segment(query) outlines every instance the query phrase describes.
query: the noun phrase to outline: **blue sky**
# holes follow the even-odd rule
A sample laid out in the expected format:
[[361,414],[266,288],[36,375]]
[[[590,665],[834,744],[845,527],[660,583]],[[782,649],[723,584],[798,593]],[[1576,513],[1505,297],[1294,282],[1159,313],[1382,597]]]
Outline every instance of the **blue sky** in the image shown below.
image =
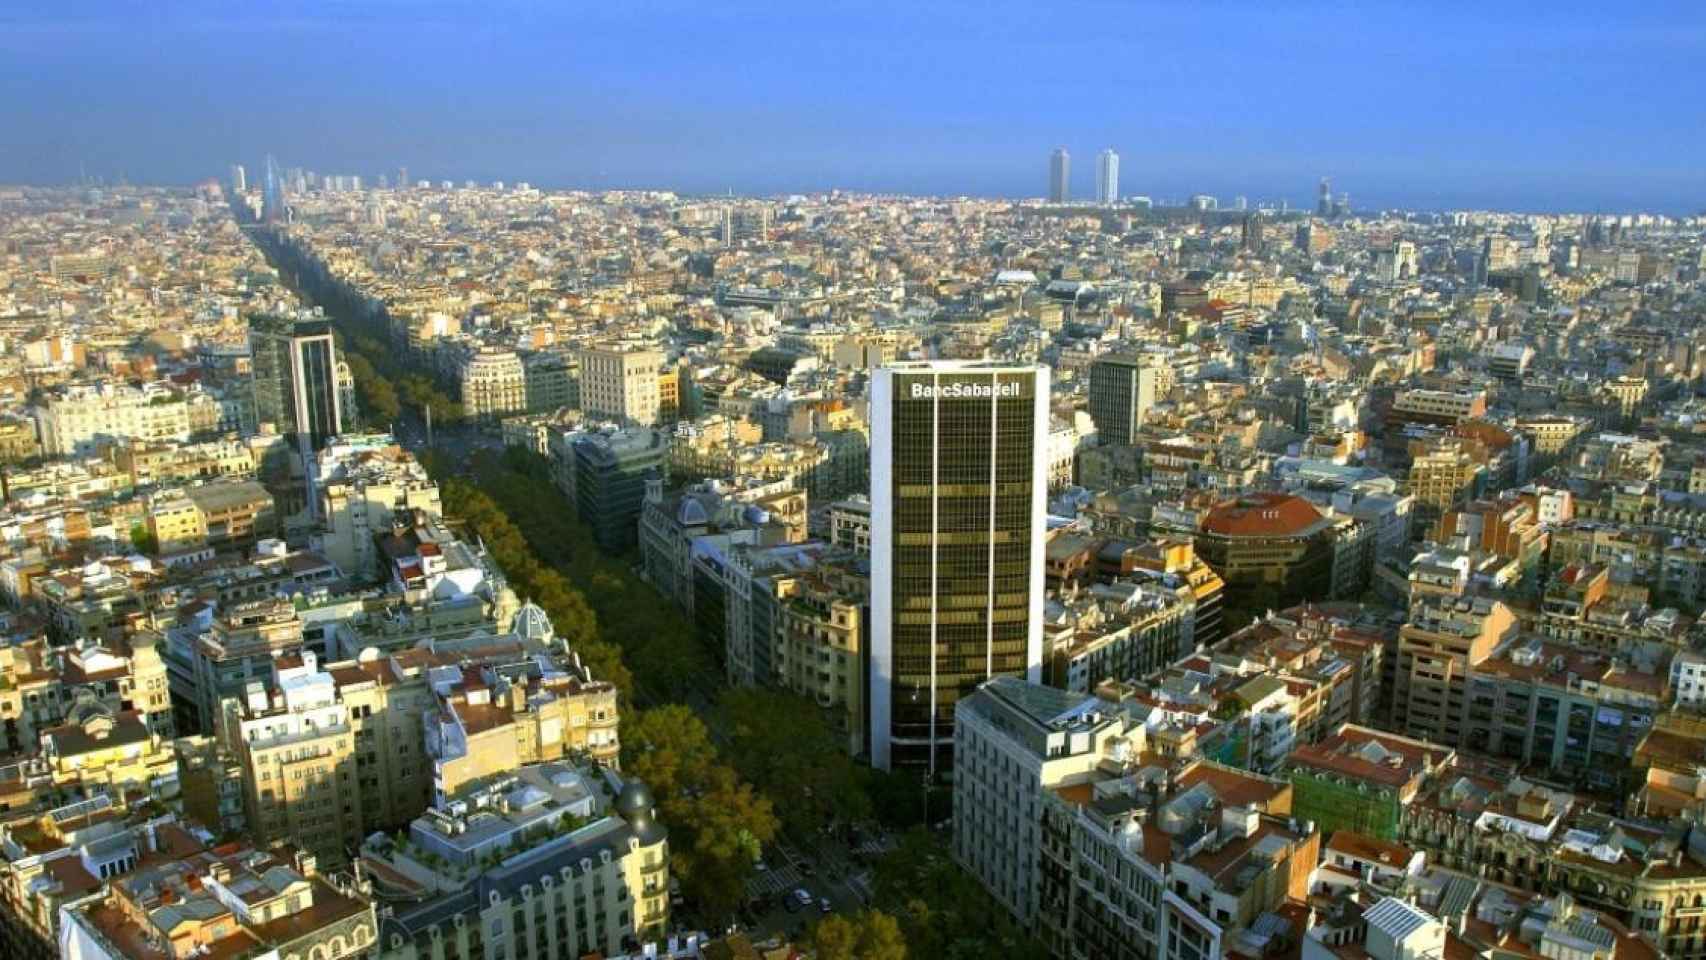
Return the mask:
[[42,3],[0,10],[0,182],[47,183],[122,173],[134,181],[186,183],[273,152],[282,163],[371,176],[406,164],[414,177],[524,180],[561,187],[662,187],[694,192],[788,192],[833,188],[920,193],[1036,196],[1045,190],[1048,152],[1058,144],[1072,151],[1074,192],[1090,195],[1095,152],[1108,145],[1122,153],[1122,191],[1176,199],[1197,191],[1310,204],[1316,178],[1328,174],[1361,205],[1694,212],[1706,207],[1706,5],[1575,3],[1005,3],[563,3],[143,3]]

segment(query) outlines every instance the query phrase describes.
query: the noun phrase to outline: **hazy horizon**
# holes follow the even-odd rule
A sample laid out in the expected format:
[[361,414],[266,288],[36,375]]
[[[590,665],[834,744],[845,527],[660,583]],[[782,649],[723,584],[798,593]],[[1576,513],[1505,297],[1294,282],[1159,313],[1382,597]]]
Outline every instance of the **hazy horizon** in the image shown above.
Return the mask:
[[660,2],[586,11],[382,2],[252,10],[197,3],[147,9],[99,3],[0,14],[0,93],[15,109],[0,138],[0,183],[62,185],[86,176],[144,184],[186,185],[273,153],[283,165],[375,178],[407,165],[413,178],[526,181],[547,189],[646,189],[762,195],[826,191],[1027,199],[1044,193],[1049,151],[1062,144],[1071,152],[1073,198],[1090,198],[1096,153],[1107,146],[1121,153],[1121,193],[1177,201],[1195,193],[1309,207],[1323,174],[1359,208],[1696,213],[1706,207],[1706,126],[1697,122],[1706,58],[1706,18],[1698,8],[1660,3],[1634,12],[1552,5],[1361,10],[1309,3],[1277,10],[1237,2],[1188,7],[1094,3],[1044,9],[1010,3],[781,9],[746,3],[704,8]]

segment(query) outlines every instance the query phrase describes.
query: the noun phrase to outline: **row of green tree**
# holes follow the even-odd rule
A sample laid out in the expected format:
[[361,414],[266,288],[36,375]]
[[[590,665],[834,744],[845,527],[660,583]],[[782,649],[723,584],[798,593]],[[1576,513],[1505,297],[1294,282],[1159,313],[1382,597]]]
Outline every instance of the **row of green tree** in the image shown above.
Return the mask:
[[358,405],[369,426],[378,429],[387,428],[397,420],[406,406],[423,412],[429,408],[435,425],[450,425],[464,420],[465,412],[461,404],[451,399],[432,379],[417,373],[405,372],[382,341],[363,333],[343,338],[343,350],[353,378]]
[[387,429],[396,422],[405,407],[423,411],[430,408],[435,425],[450,425],[464,419],[464,408],[450,397],[434,379],[411,366],[406,355],[392,348],[383,312],[371,309],[366,297],[357,290],[331,277],[323,268],[306,262],[298,251],[276,237],[258,236],[259,246],[279,270],[287,285],[334,319],[340,345],[351,370],[359,409],[370,429]]
[[602,638],[596,616],[583,593],[558,570],[540,561],[522,531],[487,493],[468,480],[458,477],[441,478],[441,501],[446,514],[463,522],[485,545],[515,591],[540,606],[550,618],[557,634],[567,640],[596,678],[615,684],[625,700],[632,697],[633,680],[617,647]]
[[[451,464],[430,451],[422,459],[440,483],[445,511],[482,539],[516,591],[541,606],[596,677],[613,682],[623,694],[623,770],[651,785],[671,834],[672,866],[687,896],[712,918],[738,908],[760,852],[782,832],[806,838],[823,825],[875,819],[893,829],[906,830],[897,850],[882,857],[874,871],[876,906],[851,917],[829,916],[814,926],[810,940],[821,960],[902,960],[906,957],[1043,957],[1045,953],[943,850],[925,824],[941,812],[918,780],[860,766],[849,756],[846,731],[836,730],[812,701],[783,691],[724,688],[718,663],[678,611],[632,571],[631,558],[606,557],[552,484],[542,458],[512,450],[500,458],[480,453],[471,464]],[[362,410],[373,428],[393,424],[406,407],[431,410],[435,424],[461,421],[464,411],[433,382],[386,345],[386,334],[347,290],[311,291],[338,323]]]
[[450,476],[441,457],[428,456],[428,468],[440,477],[444,509],[484,542],[516,591],[542,607],[596,677],[616,683],[623,696],[623,771],[648,783],[658,800],[660,818],[671,830],[672,870],[687,896],[709,916],[726,916],[741,905],[745,885],[764,846],[774,841],[780,826],[772,803],[723,759],[702,719],[677,696],[715,683],[717,674],[683,618],[615,560],[599,554],[586,528],[573,519],[538,465],[516,451],[501,458],[477,453],[465,476]]
[[[551,480],[547,460],[528,451],[512,448],[501,455],[479,452],[463,467],[471,482],[508,516],[519,520],[527,544],[543,566],[558,572],[575,588],[592,614],[595,631],[617,646],[633,677],[631,692],[640,703],[651,705],[676,702],[708,703],[721,683],[722,670],[684,616],[649,584],[634,574],[632,558],[610,557],[599,549],[588,526],[583,524]],[[450,466],[429,458],[429,469],[443,475]],[[446,505],[451,516],[463,516]]]
[[[511,580],[522,593],[539,590],[538,568],[559,573],[579,597],[539,601],[566,637],[591,637],[597,661],[622,663],[603,667],[604,676],[619,676],[634,706],[623,716],[623,769],[650,784],[659,799],[661,818],[671,827],[673,860],[686,892],[708,916],[724,916],[739,906],[759,853],[778,833],[809,840],[821,827],[875,821],[905,833],[898,850],[881,858],[874,871],[877,907],[851,919],[831,917],[814,927],[811,940],[823,956],[861,958],[928,956],[1044,955],[977,884],[940,851],[942,839],[926,830],[925,821],[945,814],[940,793],[929,810],[917,778],[875,770],[852,759],[848,731],[836,728],[814,701],[783,690],[725,687],[716,659],[678,610],[633,572],[632,558],[607,557],[552,484],[543,458],[513,449],[500,457],[481,453],[466,467],[473,480],[445,479],[447,514],[469,520],[508,572],[518,536],[529,558],[515,560]],[[449,465],[429,455],[429,468],[442,476]],[[476,494],[492,507],[473,507]],[[505,545],[500,552],[489,530]]]

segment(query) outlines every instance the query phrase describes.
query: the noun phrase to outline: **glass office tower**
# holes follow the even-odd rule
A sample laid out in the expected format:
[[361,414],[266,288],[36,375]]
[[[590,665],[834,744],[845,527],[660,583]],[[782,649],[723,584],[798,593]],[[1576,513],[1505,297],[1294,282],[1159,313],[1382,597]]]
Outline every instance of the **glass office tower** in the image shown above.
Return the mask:
[[342,432],[344,414],[337,372],[337,355],[330,323],[322,318],[303,319],[263,314],[250,319],[250,339],[256,421],[273,423],[280,433],[295,437],[300,453],[305,457]]
[[870,748],[873,765],[885,769],[900,765],[938,770],[951,766],[954,704],[986,679],[1000,674],[1040,679],[1049,376],[1047,368],[976,362],[907,363],[876,370],[872,385],[872,632],[870,671]]

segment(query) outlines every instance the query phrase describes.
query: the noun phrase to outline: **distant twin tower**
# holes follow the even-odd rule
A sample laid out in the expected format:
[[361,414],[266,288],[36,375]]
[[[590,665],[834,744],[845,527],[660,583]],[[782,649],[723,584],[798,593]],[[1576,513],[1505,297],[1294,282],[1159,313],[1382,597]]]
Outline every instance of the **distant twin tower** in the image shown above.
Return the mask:
[[[1119,197],[1119,155],[1110,147],[1099,154],[1096,177],[1096,203],[1104,205],[1111,205],[1117,202]],[[1049,202],[1062,203],[1070,201],[1070,155],[1064,147],[1054,149],[1050,159]]]

